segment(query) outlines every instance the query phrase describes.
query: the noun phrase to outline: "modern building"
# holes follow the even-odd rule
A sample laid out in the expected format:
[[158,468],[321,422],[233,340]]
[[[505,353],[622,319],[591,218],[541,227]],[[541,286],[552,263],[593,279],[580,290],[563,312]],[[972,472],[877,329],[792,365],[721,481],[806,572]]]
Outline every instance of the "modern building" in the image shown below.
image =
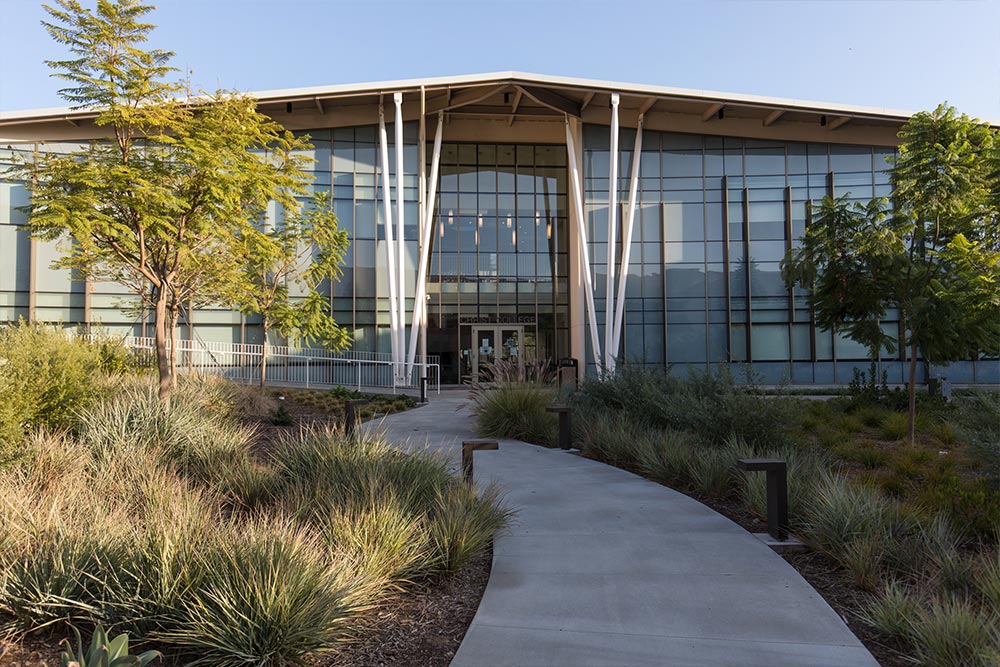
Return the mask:
[[[778,264],[809,223],[811,204],[828,194],[862,200],[889,195],[888,162],[909,112],[893,110],[509,72],[260,92],[258,108],[288,128],[311,136],[315,189],[330,191],[340,223],[353,238],[342,280],[330,287],[330,307],[338,322],[353,331],[355,350],[391,353],[396,360],[408,360],[419,349],[440,357],[443,382],[469,381],[490,359],[585,359],[590,373],[619,360],[678,369],[749,363],[766,383],[848,383],[857,367],[867,368],[866,349],[839,335],[815,329],[803,294],[784,287]],[[121,308],[131,297],[113,284],[90,284],[49,267],[59,249],[28,237],[22,205],[28,201],[24,183],[0,182],[0,322],[26,318],[67,323],[102,323],[109,331],[145,332],[144,313]],[[0,161],[19,150],[67,151],[100,134],[88,112],[51,109],[0,114]],[[227,310],[202,309],[188,314],[180,335],[210,341],[259,343],[261,334],[253,319]],[[955,382],[1000,383],[1000,360],[953,363],[944,373]],[[905,350],[880,360],[892,383],[905,378]],[[881,326],[894,337],[903,335],[891,314]],[[416,314],[418,336],[412,337],[415,301],[426,307]]]

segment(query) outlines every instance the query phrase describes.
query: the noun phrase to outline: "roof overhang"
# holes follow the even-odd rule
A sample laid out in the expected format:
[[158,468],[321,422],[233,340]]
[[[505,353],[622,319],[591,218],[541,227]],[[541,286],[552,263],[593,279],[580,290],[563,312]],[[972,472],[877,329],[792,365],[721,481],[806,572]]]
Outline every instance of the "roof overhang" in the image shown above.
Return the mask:
[[[856,134],[858,142],[877,135],[886,137],[876,143],[892,143],[899,128],[909,119],[913,112],[888,108],[838,104],[751,95],[504,71],[484,74],[386,81],[253,92],[262,111],[293,129],[373,123],[367,110],[392,92],[415,93],[423,90],[427,113],[443,111],[450,116],[502,119],[509,125],[516,119],[534,121],[560,120],[567,115],[581,118],[586,122],[605,122],[612,92],[621,95],[622,125],[629,126],[642,114],[648,118],[661,117],[661,127],[676,125],[678,131],[729,134],[743,133],[759,127],[747,136],[779,136],[782,126],[807,124],[835,141],[838,130],[844,141]],[[97,113],[90,109],[52,108],[0,113],[0,136],[41,140],[49,139],[47,128],[62,127],[59,136],[84,134],[83,129],[69,130],[91,124]],[[412,119],[419,115],[419,107],[410,94],[403,118]],[[863,125],[866,132],[854,130]]]

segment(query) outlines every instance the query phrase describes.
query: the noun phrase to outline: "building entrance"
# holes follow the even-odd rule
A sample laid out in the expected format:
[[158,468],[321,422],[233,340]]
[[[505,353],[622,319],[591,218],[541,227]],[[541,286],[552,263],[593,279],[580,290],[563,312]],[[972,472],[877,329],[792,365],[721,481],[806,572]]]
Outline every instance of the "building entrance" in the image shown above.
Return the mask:
[[524,327],[517,325],[480,325],[472,327],[472,338],[470,380],[475,383],[489,380],[489,366],[495,362],[509,362],[517,368],[519,376],[523,370],[525,354]]

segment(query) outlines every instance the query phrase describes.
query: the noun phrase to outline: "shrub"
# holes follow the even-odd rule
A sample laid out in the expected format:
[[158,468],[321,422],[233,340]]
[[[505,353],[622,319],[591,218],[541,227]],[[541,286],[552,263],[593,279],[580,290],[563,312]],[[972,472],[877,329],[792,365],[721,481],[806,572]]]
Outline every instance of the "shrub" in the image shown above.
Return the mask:
[[557,394],[555,388],[533,382],[505,381],[492,386],[481,386],[474,394],[473,412],[476,418],[478,433],[483,436],[515,439],[548,446],[555,445],[558,435],[558,427],[555,415],[545,411],[556,402]]
[[993,608],[996,614],[1000,615],[1000,550],[995,550],[991,553],[986,553],[981,557],[976,576],[977,589],[983,597]]
[[235,528],[232,533],[207,545],[199,565],[204,573],[203,583],[181,602],[181,611],[168,627],[154,635],[158,641],[193,659],[187,664],[226,667],[234,664],[279,665],[300,661],[307,653],[330,647],[335,643],[344,621],[352,611],[347,592],[350,577],[323,559],[316,538],[290,524],[272,521],[254,521]]
[[686,487],[692,478],[692,469],[699,454],[693,435],[677,431],[662,431],[635,436],[634,440],[625,440],[632,446],[638,467],[644,475],[655,481],[667,485]]
[[880,434],[883,439],[888,440],[901,440],[907,437],[909,430],[908,415],[901,413],[893,412],[886,415],[881,424],[880,429]]
[[430,521],[430,532],[438,566],[446,572],[453,572],[461,568],[492,541],[494,533],[506,524],[510,516],[510,512],[502,508],[500,490],[494,486],[488,487],[478,497],[472,488],[463,484],[457,484],[445,489],[439,489],[433,506]]
[[88,405],[95,397],[101,373],[101,358],[99,350],[85,341],[54,327],[27,323],[22,320],[17,324],[0,327],[0,439],[0,465],[18,456],[22,451],[21,441],[26,431],[37,426],[56,428],[69,425],[76,410]]
[[854,583],[859,589],[870,592],[875,590],[881,581],[884,573],[884,564],[887,547],[887,537],[880,532],[874,532],[857,536],[848,543],[839,557],[840,562],[850,574]]
[[432,570],[434,561],[425,517],[411,510],[391,492],[380,497],[370,499],[364,503],[357,502],[342,508],[333,508],[327,516],[320,517],[317,523],[331,551],[378,589]]
[[982,468],[996,486],[1000,483],[1000,391],[990,391],[982,390],[956,401],[956,416],[955,427],[960,437],[972,445]]
[[859,614],[860,619],[873,628],[884,638],[902,644],[909,642],[912,631],[911,624],[913,619],[917,614],[919,606],[918,601],[908,593],[900,583],[891,579],[882,589],[878,595],[869,598],[863,606]]
[[739,437],[754,448],[773,448],[787,442],[793,425],[798,421],[796,414],[797,401],[793,399],[761,396],[736,383],[731,374],[724,368],[716,372],[692,373],[686,380],[671,376],[667,371],[625,364],[619,367],[615,376],[600,381],[590,380],[583,383],[578,400],[582,411],[599,409],[622,412],[637,423],[664,430],[681,430],[690,432],[709,443],[720,446],[732,435]]
[[230,398],[211,384],[183,381],[170,404],[163,407],[149,388],[129,381],[127,389],[81,412],[75,432],[34,431],[24,456],[0,475],[0,632],[21,633],[69,622],[82,627],[105,623],[171,650],[171,657],[205,665],[255,664],[273,666],[301,662],[305,654],[328,648],[338,640],[351,616],[382,599],[386,591],[419,577],[458,567],[480,552],[507,518],[495,489],[478,496],[451,474],[447,460],[421,450],[406,455],[377,440],[346,438],[335,428],[314,428],[287,435],[270,460],[254,460],[249,455],[250,432],[232,418]]
[[[659,470],[659,464],[651,458],[660,450],[648,442],[649,438],[654,437],[647,428],[638,425],[627,416],[620,413],[600,411],[588,414],[576,411],[574,423],[577,438],[584,453],[593,458],[619,467],[632,468],[641,464],[642,458],[649,458],[648,464],[655,470]],[[687,479],[687,472],[685,467],[683,478]]]
[[896,514],[892,501],[888,500],[877,490],[854,483],[841,475],[825,473],[816,485],[813,499],[805,508],[803,526],[806,535],[820,547],[835,558],[843,554],[847,547],[858,537],[888,532]]
[[915,657],[921,664],[936,667],[996,667],[987,654],[996,649],[994,630],[990,619],[975,608],[970,602],[950,597],[932,599],[929,605],[918,609],[911,625]]

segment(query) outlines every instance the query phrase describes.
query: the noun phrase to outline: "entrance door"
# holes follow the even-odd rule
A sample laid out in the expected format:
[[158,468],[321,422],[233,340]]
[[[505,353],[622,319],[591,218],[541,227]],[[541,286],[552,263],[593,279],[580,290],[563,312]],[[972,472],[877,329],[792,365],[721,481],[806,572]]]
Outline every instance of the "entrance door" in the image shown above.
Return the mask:
[[489,365],[498,360],[515,362],[519,374],[523,371],[524,357],[524,343],[523,326],[503,325],[475,326],[472,330],[472,379],[473,383],[487,380],[483,373]]

